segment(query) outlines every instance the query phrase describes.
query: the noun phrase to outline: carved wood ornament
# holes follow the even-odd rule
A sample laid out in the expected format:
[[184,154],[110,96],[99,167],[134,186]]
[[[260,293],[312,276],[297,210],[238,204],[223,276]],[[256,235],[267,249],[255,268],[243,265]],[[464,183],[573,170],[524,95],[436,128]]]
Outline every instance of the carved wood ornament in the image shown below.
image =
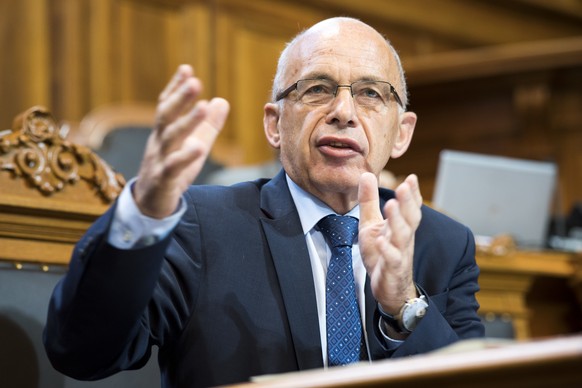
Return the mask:
[[64,189],[68,185],[72,185],[81,180],[87,181],[90,185],[96,189],[100,197],[107,202],[111,202],[117,197],[125,183],[123,176],[115,171],[88,148],[65,140],[66,133],[59,127],[51,114],[45,107],[35,106],[24,112],[15,118],[13,124],[13,129],[0,133],[0,171],[5,170],[12,172],[15,177],[23,178],[44,195],[49,196]]

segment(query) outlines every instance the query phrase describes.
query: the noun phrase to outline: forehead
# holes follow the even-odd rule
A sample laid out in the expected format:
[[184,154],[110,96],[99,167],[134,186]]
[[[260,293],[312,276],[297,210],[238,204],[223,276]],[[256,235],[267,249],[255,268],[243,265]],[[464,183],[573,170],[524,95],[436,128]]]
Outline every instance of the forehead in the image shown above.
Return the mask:
[[350,23],[346,24],[334,23],[336,24],[317,26],[307,31],[296,43],[291,52],[287,73],[288,81],[304,78],[314,75],[326,75],[340,82],[351,82],[362,79],[375,79],[395,81],[397,72],[390,48],[384,38],[374,30],[365,25]]

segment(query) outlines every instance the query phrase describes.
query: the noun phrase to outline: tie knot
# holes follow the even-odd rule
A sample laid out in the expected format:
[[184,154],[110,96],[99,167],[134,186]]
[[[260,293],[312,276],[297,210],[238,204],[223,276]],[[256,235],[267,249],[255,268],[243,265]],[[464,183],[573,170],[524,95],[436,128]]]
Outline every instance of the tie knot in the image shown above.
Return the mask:
[[317,225],[329,244],[334,247],[343,246],[352,246],[354,239],[358,232],[358,219],[349,216],[329,215],[320,220]]

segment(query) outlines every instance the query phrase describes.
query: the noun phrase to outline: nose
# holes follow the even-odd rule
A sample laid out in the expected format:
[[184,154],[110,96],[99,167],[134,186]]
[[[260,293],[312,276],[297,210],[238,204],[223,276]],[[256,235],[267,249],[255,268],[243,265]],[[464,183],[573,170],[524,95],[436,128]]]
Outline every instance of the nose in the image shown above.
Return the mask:
[[332,100],[326,122],[329,124],[337,125],[341,128],[356,126],[357,124],[357,115],[355,102],[352,96],[350,85],[339,85],[334,99]]

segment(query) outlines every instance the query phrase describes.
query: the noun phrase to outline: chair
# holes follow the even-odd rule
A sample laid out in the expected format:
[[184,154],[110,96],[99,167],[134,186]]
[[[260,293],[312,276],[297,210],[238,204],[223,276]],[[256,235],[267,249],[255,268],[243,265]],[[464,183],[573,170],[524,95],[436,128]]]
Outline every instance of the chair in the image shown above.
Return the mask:
[[155,112],[155,105],[146,103],[116,103],[102,106],[91,111],[80,122],[75,135],[77,141],[92,149],[115,169],[128,179],[137,174],[147,140],[152,128]]
[[[138,174],[145,147],[154,123],[156,105],[148,103],[115,103],[103,106],[90,111],[80,122],[75,135],[77,140],[93,150],[126,178],[130,179]],[[209,158],[205,164],[200,174],[194,183],[204,183],[208,175],[222,168],[222,165]]]
[[96,382],[82,382],[65,376],[53,369],[43,348],[42,337],[51,292],[67,270],[72,249],[92,222],[108,208],[121,191],[125,182],[121,174],[115,172],[87,147],[70,140],[47,108],[35,106],[16,117],[10,130],[0,131],[0,376],[1,387],[59,387],[80,388],[85,387],[104,388],[137,386],[146,388],[159,387],[160,377],[154,354],[148,364],[139,371],[130,371]]
[[[47,209],[56,210],[56,202],[69,212],[81,210],[85,213],[90,205],[96,215],[101,213],[116,197],[125,183],[123,177],[110,169],[108,165],[86,147],[67,140],[63,128],[59,126],[49,111],[45,107],[35,106],[14,118],[13,129],[0,132],[0,187],[2,187],[2,199],[11,205],[23,205],[28,197],[30,203],[36,207],[46,206]],[[29,189],[34,188],[38,198],[31,198]]]

